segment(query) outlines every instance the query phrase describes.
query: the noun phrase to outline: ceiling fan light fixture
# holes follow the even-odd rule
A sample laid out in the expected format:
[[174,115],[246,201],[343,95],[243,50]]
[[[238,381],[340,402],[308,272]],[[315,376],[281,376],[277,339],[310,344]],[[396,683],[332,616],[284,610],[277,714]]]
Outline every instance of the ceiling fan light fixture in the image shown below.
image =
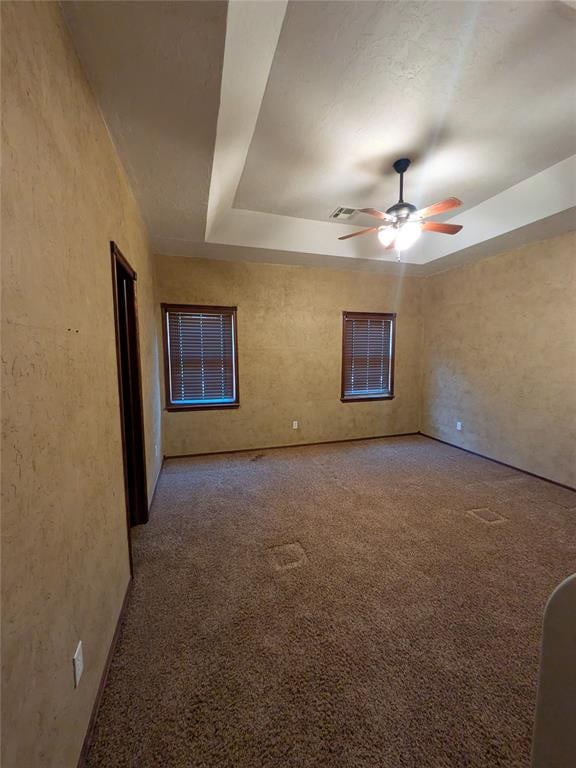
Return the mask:
[[378,238],[381,244],[385,247],[387,247],[391,245],[395,238],[397,233],[397,229],[392,226],[387,226],[379,228],[378,233]]
[[415,205],[405,201],[403,197],[404,189],[404,175],[410,165],[410,160],[402,157],[393,164],[394,169],[400,176],[399,198],[397,203],[388,208],[385,212],[372,207],[356,209],[361,213],[367,214],[387,223],[370,227],[348,234],[340,236],[338,240],[345,240],[376,231],[380,243],[387,249],[394,247],[399,252],[408,249],[417,241],[423,231],[454,235],[462,230],[462,225],[426,220],[460,206],[462,202],[456,197],[450,197],[418,210]]
[[395,248],[400,251],[410,248],[420,237],[422,230],[422,223],[419,221],[408,221],[401,226],[395,239]]

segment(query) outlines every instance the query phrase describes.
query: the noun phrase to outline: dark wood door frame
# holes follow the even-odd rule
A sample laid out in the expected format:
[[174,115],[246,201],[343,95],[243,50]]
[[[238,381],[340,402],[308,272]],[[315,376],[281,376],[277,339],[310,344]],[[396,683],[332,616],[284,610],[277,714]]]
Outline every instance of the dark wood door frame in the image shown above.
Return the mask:
[[130,566],[132,573],[132,556],[130,530],[132,526],[148,522],[148,510],[145,441],[143,415],[142,380],[141,374],[136,293],[136,274],[115,243],[110,241],[111,254],[115,326],[122,445]]

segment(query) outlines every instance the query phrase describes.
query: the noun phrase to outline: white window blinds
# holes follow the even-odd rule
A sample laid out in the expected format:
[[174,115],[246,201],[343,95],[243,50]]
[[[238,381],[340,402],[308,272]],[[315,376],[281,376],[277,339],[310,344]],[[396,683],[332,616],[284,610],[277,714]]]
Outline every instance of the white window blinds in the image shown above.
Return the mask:
[[165,325],[168,406],[195,407],[214,407],[238,404],[236,350],[236,309],[232,307],[209,307],[164,305]]

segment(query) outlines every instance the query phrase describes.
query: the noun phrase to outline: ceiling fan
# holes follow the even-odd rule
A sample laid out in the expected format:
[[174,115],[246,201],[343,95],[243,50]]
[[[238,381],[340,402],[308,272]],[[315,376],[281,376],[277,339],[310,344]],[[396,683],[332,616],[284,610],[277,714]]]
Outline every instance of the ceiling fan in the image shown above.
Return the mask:
[[338,238],[342,240],[377,231],[380,242],[388,249],[405,250],[415,243],[422,231],[427,231],[453,235],[461,230],[463,226],[446,223],[429,221],[424,220],[462,205],[461,201],[453,196],[419,210],[413,205],[403,200],[404,175],[411,163],[410,159],[402,158],[393,163],[394,170],[400,175],[400,189],[398,202],[383,212],[373,208],[357,209],[361,212],[382,220],[382,224],[364,229]]

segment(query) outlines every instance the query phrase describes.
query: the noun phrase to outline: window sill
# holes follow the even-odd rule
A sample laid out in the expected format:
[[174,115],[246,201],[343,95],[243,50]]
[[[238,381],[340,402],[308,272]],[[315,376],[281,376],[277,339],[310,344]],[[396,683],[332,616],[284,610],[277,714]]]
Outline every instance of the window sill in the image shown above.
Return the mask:
[[394,399],[395,395],[393,394],[386,395],[364,396],[358,397],[352,396],[340,397],[341,402],[349,403],[352,402],[366,402],[371,401],[390,400]]
[[170,404],[165,406],[165,410],[168,412],[195,411],[204,410],[218,410],[237,409],[240,407],[240,403],[215,404],[182,405],[176,405]]

